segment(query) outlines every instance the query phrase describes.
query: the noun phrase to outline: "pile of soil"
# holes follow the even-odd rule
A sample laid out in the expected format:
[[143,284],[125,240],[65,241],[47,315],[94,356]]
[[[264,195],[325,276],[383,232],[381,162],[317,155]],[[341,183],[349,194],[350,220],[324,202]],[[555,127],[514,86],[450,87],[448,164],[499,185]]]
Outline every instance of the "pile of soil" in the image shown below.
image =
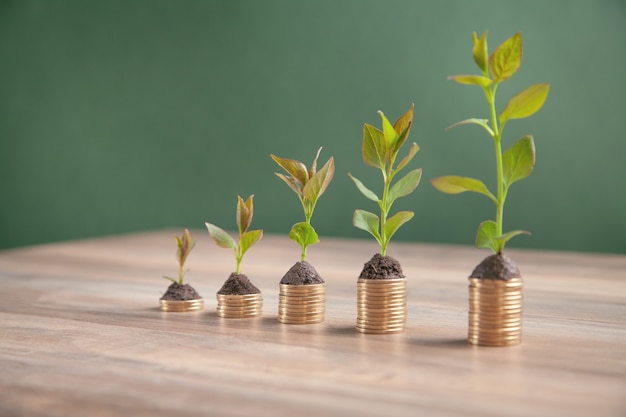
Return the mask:
[[161,298],[163,300],[168,300],[183,301],[200,299],[202,298],[196,291],[193,287],[188,284],[181,285],[177,283],[172,283],[168,288]]
[[246,275],[242,274],[231,273],[229,277],[225,282],[222,287],[217,293],[223,295],[235,295],[258,294],[262,292],[256,287],[252,284]]
[[283,277],[279,284],[300,285],[312,285],[325,283],[324,281],[312,265],[305,261],[300,261],[290,268],[288,272]]
[[400,263],[394,258],[390,256],[383,256],[377,253],[365,264],[359,278],[376,279],[389,279],[404,278],[403,272]]
[[485,258],[474,270],[469,278],[493,279],[508,280],[512,278],[518,278],[522,276],[517,266],[511,258],[503,254],[494,254]]

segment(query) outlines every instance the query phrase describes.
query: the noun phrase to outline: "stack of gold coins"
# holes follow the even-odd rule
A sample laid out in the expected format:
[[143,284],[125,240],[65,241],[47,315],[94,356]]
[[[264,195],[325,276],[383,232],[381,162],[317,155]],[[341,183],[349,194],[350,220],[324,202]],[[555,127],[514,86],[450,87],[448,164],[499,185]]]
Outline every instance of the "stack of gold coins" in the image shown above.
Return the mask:
[[234,295],[229,295],[217,294],[217,313],[219,317],[228,318],[249,318],[261,316],[263,304],[262,293],[256,293],[258,294]]
[[469,324],[468,339],[470,344],[485,346],[509,346],[521,343],[522,323],[522,306],[523,300],[522,289],[523,283],[521,278],[513,278],[509,280],[470,278],[469,291]]
[[203,309],[204,305],[203,298],[191,300],[160,300],[161,310],[168,312],[181,312],[198,311]]
[[392,279],[365,279],[359,278],[357,284],[357,321],[356,330],[362,333],[378,334],[399,333],[404,331],[406,322],[407,297],[406,278]]
[[325,318],[326,284],[300,285],[280,284],[278,318],[279,322],[287,324],[312,324],[324,322]]

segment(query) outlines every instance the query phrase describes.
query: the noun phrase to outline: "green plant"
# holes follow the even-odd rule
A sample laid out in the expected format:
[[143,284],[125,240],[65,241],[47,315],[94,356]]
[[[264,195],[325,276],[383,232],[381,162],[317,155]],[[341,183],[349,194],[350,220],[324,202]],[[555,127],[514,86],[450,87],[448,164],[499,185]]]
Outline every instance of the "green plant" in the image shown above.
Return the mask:
[[302,162],[292,159],[281,158],[271,154],[272,159],[290,175],[285,175],[280,173],[276,173],[298,196],[304,211],[305,221],[294,224],[290,230],[289,237],[301,246],[301,261],[305,261],[308,246],[319,242],[319,238],[315,230],[311,224],[311,219],[318,199],[324,192],[332,180],[335,171],[334,160],[332,156],[319,171],[316,170],[317,160],[322,149],[320,146],[309,170]]
[[392,125],[383,113],[379,111],[382,121],[382,131],[369,124],[364,124],[364,131],[362,149],[362,156],[365,163],[380,170],[383,178],[383,193],[381,198],[374,192],[369,189],[359,180],[350,174],[348,174],[362,194],[370,200],[377,202],[380,212],[380,217],[373,213],[359,209],[355,210],[353,218],[353,225],[359,229],[367,231],[376,239],[380,246],[380,255],[385,256],[390,239],[399,228],[413,217],[414,213],[410,211],[400,211],[388,218],[393,203],[399,198],[406,196],[413,192],[420,182],[422,172],[421,168],[410,171],[403,177],[391,185],[395,177],[413,158],[419,150],[419,146],[414,142],[410,146],[408,154],[393,168],[400,149],[405,142],[409,134],[413,119],[414,104],[411,108]]
[[204,222],[213,241],[220,247],[233,249],[236,261],[236,274],[240,274],[240,265],[246,251],[262,238],[263,230],[254,230],[248,231],[253,217],[253,195],[252,195],[245,201],[238,195],[236,219],[239,233],[239,242],[237,242],[224,230],[210,223]]
[[476,238],[476,246],[480,248],[488,248],[497,253],[503,253],[506,242],[515,236],[530,232],[519,230],[503,233],[503,210],[509,189],[512,184],[529,176],[533,169],[535,161],[535,147],[532,135],[523,136],[503,154],[501,142],[503,129],[509,120],[529,117],[542,107],[548,95],[550,85],[545,83],[532,85],[511,98],[498,116],[496,110],[496,91],[500,83],[508,79],[516,73],[520,66],[522,57],[522,42],[521,33],[517,33],[502,43],[488,58],[487,31],[479,38],[475,32],[473,38],[473,58],[481,71],[482,75],[456,75],[448,78],[462,84],[476,85],[482,88],[489,107],[490,119],[469,118],[453,125],[447,129],[466,124],[476,124],[484,128],[492,138],[495,146],[497,177],[497,192],[495,196],[481,180],[458,176],[445,176],[436,178],[431,181],[434,187],[445,193],[456,194],[468,191],[483,194],[493,201],[496,207],[496,220],[485,220],[479,226]]
[[178,271],[178,280],[167,276],[162,277],[180,285],[183,285],[183,279],[185,271],[184,266],[186,260],[189,254],[195,245],[195,241],[191,235],[190,231],[186,228],[181,238],[175,236],[177,247],[177,259],[179,264]]

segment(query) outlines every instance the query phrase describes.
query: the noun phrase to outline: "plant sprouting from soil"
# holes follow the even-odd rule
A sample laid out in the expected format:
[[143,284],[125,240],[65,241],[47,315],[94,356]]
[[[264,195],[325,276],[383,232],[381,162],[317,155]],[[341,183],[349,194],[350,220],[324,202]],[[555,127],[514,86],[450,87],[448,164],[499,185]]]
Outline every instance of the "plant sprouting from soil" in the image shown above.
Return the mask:
[[263,230],[252,230],[248,231],[253,217],[253,195],[252,195],[245,201],[238,195],[236,218],[239,235],[239,242],[237,242],[224,230],[210,223],[206,222],[205,223],[211,238],[220,247],[233,249],[236,261],[236,274],[240,274],[240,267],[243,257],[247,250],[262,238]]
[[380,216],[367,211],[358,209],[354,211],[353,222],[354,226],[370,233],[379,243],[381,256],[385,256],[387,248],[391,238],[400,227],[414,216],[413,211],[400,211],[389,218],[391,206],[398,198],[406,196],[413,192],[420,182],[422,172],[421,168],[410,171],[392,185],[393,180],[400,171],[405,168],[419,150],[419,146],[414,142],[410,146],[408,154],[394,167],[399,152],[409,134],[413,119],[414,104],[411,108],[392,125],[383,113],[379,111],[383,127],[382,131],[369,124],[364,124],[364,131],[362,149],[362,156],[365,163],[380,170],[383,178],[383,193],[381,197],[369,189],[358,179],[348,174],[362,194],[367,198],[377,203],[380,211]]
[[545,83],[532,85],[511,98],[498,116],[496,108],[496,91],[500,83],[512,77],[520,67],[522,56],[522,42],[521,33],[517,33],[505,41],[488,57],[487,31],[479,37],[473,32],[473,58],[480,70],[481,75],[456,75],[449,78],[459,83],[479,86],[485,94],[491,119],[470,118],[452,125],[448,129],[461,125],[474,124],[481,126],[493,140],[495,148],[497,179],[497,191],[495,196],[483,182],[477,179],[459,176],[444,176],[436,178],[431,181],[435,188],[445,193],[456,194],[468,191],[483,194],[493,201],[496,207],[496,219],[483,221],[479,226],[476,238],[476,246],[480,248],[488,248],[499,255],[503,252],[506,242],[519,234],[530,234],[526,231],[518,230],[503,233],[503,210],[509,189],[512,184],[529,176],[533,169],[535,161],[535,147],[532,134],[524,136],[503,153],[501,141],[503,129],[509,120],[529,117],[542,107],[548,95],[550,85]]
[[183,278],[186,271],[184,269],[184,265],[189,254],[195,245],[195,241],[191,235],[190,231],[187,229],[185,229],[182,237],[175,236],[177,247],[177,258],[179,266],[178,269],[178,280],[167,276],[162,277],[180,285],[183,285]]
[[271,154],[271,158],[281,167],[286,171],[288,175],[276,173],[297,195],[301,203],[304,213],[305,221],[294,224],[290,230],[289,237],[301,246],[301,261],[306,261],[307,249],[308,246],[319,242],[319,238],[315,230],[311,224],[311,219],[319,197],[323,194],[332,180],[335,171],[334,160],[332,156],[318,172],[317,170],[317,160],[322,149],[320,146],[309,170],[306,165],[298,160],[292,159],[281,158]]

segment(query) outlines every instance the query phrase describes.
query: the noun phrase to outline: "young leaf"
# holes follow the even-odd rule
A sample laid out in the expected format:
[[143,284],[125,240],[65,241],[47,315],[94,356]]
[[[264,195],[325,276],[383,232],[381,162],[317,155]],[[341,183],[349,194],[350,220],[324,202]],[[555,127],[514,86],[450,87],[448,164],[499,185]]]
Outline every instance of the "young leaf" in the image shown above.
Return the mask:
[[373,213],[358,209],[354,211],[353,220],[353,224],[355,227],[368,232],[373,235],[380,244],[379,221],[379,217]]
[[523,234],[530,235],[530,232],[522,230],[515,230],[496,237],[494,238],[502,242],[502,247],[504,247],[504,244],[512,238],[519,235]]
[[494,132],[493,131],[489,126],[489,121],[488,119],[484,119],[470,118],[456,123],[446,128],[446,130],[449,130],[460,125],[475,124],[482,126],[492,137],[494,136]]
[[314,202],[324,193],[333,178],[335,170],[333,157],[331,157],[323,167],[310,178],[303,188],[303,194],[309,201]]
[[248,231],[242,234],[240,238],[240,256],[243,257],[247,250],[254,245],[257,241],[261,239],[263,235],[263,230],[251,230],[253,231]]
[[477,248],[486,248],[490,249],[495,253],[499,253],[503,244],[497,240],[496,234],[497,226],[495,222],[491,220],[487,220],[480,223],[477,233],[475,243]]
[[317,161],[322,149],[322,147],[321,146],[318,150],[314,159],[309,170],[308,177],[311,178],[316,172]]
[[300,246],[305,247],[309,245],[315,244],[319,242],[319,238],[316,232],[313,227],[309,224],[305,222],[300,222],[293,225],[290,231],[289,236],[292,240],[299,244]]
[[233,238],[224,230],[212,224],[205,222],[205,224],[212,239],[219,247],[226,248],[230,248],[237,251],[237,244]]
[[410,211],[400,211],[390,218],[388,218],[385,224],[384,229],[384,234],[386,238],[388,242],[395,233],[402,225],[410,220],[414,215],[414,213]]
[[253,215],[253,199],[254,195],[252,195],[245,201],[238,195],[237,212],[237,223],[239,230],[239,234],[242,235],[247,230],[251,223]]
[[387,209],[389,209],[393,203],[397,198],[403,197],[410,194],[416,189],[419,184],[421,177],[422,173],[422,169],[418,168],[409,172],[402,178],[395,183],[391,188],[388,193]]
[[354,177],[349,173],[348,174],[355,184],[360,192],[367,198],[373,201],[378,202],[379,200],[378,196],[372,191],[367,188],[361,181]]
[[487,34],[486,30],[479,39],[475,31],[473,34],[473,42],[474,44],[472,52],[474,60],[483,73],[486,74],[488,70],[488,61]]
[[543,105],[548,95],[550,87],[550,84],[545,83],[543,84],[536,84],[527,88],[512,98],[510,100],[499,116],[500,122],[502,126],[510,119],[519,119],[529,117],[540,109]]
[[304,197],[302,190],[302,184],[293,177],[291,176],[285,176],[284,174],[278,173],[274,173],[285,182],[300,198]]
[[382,132],[373,126],[368,124],[364,124],[364,131],[362,151],[363,160],[368,165],[378,168],[383,168],[385,163],[387,151],[386,144],[383,132]]
[[498,83],[509,78],[517,72],[521,64],[522,56],[522,42],[521,33],[518,32],[499,46],[492,54],[489,59],[489,67],[494,81]]
[[[412,124],[413,120],[414,108],[414,103],[412,103],[408,111],[397,119],[393,126],[394,130],[397,132],[402,132],[410,128]],[[408,136],[409,131],[405,134]]]
[[395,170],[397,172],[404,168],[413,158],[420,148],[419,147],[414,141],[410,146],[408,155],[403,158],[398,164]]
[[508,187],[515,182],[525,178],[529,176],[533,169],[535,161],[535,148],[533,138],[530,134],[520,139],[503,154],[503,180],[506,187]]
[[382,111],[378,111],[381,117],[383,126],[383,133],[386,145],[387,150],[393,149],[399,136],[398,132],[394,128],[389,121]]
[[271,154],[271,158],[288,173],[302,184],[306,183],[309,177],[306,167],[302,162],[292,159],[280,158],[275,155]]
[[191,235],[190,231],[187,229],[185,229],[181,239],[176,236],[175,237],[178,249],[177,252],[178,261],[182,268],[188,256],[191,251],[195,246],[195,241]]
[[477,85],[484,88],[488,87],[492,84],[492,80],[487,77],[479,75],[457,75],[448,77],[449,80],[453,80],[461,84],[473,85]]
[[482,181],[468,177],[454,176],[442,176],[431,180],[432,185],[437,189],[442,192],[450,194],[456,194],[468,191],[479,193],[485,195],[497,204],[498,204],[498,200],[493,195]]

